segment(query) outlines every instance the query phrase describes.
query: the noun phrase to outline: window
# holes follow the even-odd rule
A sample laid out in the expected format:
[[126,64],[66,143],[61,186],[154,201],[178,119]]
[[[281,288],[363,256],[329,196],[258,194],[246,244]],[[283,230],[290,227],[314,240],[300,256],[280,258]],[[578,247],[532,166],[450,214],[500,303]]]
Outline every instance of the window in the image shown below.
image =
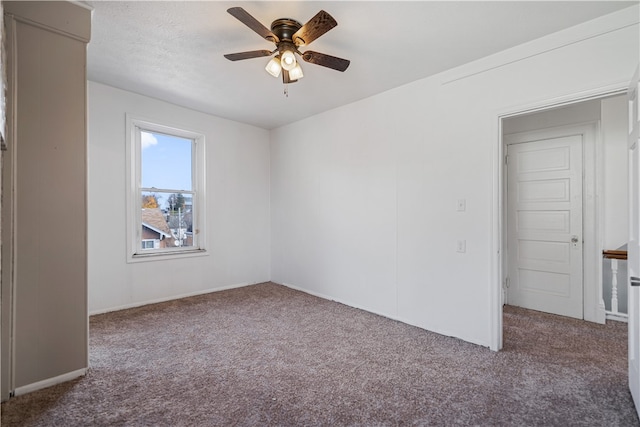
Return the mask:
[[159,248],[160,246],[160,240],[142,240],[142,249],[152,249]]
[[155,259],[159,257],[170,257],[201,254],[205,254],[204,220],[204,135],[127,116],[127,125],[128,163],[127,174],[130,185],[127,200],[129,214],[127,235],[129,261]]

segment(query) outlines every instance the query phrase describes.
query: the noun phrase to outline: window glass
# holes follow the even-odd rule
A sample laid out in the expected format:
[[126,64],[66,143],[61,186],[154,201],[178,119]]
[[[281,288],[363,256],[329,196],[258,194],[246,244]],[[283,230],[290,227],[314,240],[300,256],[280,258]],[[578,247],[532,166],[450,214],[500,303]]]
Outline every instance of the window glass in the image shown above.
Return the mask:
[[141,187],[146,188],[161,188],[179,190],[192,190],[192,182],[193,140],[146,131],[140,131],[141,147]]
[[[141,224],[143,238],[156,238],[149,235],[155,233],[160,241],[159,248],[193,247],[193,194],[192,190],[193,166],[193,140],[170,135],[141,130],[140,134],[141,154],[142,219]],[[141,249],[159,249],[155,247],[146,247],[142,245]]]

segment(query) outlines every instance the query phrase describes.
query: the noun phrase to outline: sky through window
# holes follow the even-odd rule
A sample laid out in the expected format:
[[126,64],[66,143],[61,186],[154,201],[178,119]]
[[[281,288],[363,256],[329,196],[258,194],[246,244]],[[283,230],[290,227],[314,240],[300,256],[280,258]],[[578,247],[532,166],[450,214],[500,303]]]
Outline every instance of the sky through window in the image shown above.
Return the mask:
[[[141,155],[142,159],[141,166],[141,183],[143,188],[151,188],[192,191],[192,156],[193,140],[156,133],[141,131]],[[159,202],[162,208],[166,208],[168,194],[158,194],[161,196]]]

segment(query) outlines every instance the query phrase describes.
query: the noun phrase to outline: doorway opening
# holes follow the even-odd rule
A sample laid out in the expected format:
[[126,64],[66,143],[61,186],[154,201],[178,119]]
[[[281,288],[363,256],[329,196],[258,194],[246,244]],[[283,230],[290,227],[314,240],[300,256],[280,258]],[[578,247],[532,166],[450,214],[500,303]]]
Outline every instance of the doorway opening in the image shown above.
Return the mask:
[[[500,157],[504,158],[499,176],[501,248],[499,273],[501,281],[499,317],[498,321],[502,330],[502,307],[506,304],[603,323],[611,310],[612,297],[610,263],[603,262],[603,250],[623,250],[628,237],[627,226],[628,207],[627,110],[626,88],[579,100],[502,115],[500,119]],[[619,303],[625,296],[620,285],[617,297]],[[623,266],[618,262],[618,277],[624,277]],[[502,336],[497,339],[497,349],[502,347]],[[561,311],[573,303],[569,314]],[[622,303],[617,310],[622,312],[626,309]],[[578,159],[581,163],[577,169],[573,167]]]

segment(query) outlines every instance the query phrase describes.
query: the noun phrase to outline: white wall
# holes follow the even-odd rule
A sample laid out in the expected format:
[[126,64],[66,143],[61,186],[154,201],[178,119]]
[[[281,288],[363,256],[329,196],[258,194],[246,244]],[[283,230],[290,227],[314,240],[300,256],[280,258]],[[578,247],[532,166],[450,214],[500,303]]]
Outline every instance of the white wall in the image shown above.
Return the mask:
[[628,103],[626,95],[602,100],[602,117],[601,122],[604,164],[603,175],[603,193],[602,197],[603,211],[603,249],[617,249],[628,242],[628,144],[627,140],[628,124]]
[[[93,82],[88,82],[89,163],[89,249],[89,312],[94,313],[218,289],[262,282],[270,280],[269,133],[265,130],[208,115]],[[203,133],[206,139],[207,237],[208,256],[132,263],[126,263],[125,150],[125,113]]]
[[[497,205],[498,176],[498,116],[534,105],[613,86],[619,87],[631,77],[638,62],[638,7],[633,7],[599,20],[555,34],[462,67],[272,131],[271,137],[272,247],[272,280],[479,344],[495,346],[493,311],[497,286],[496,223],[501,211]],[[456,253],[456,240],[466,240],[466,254]],[[456,212],[456,200],[466,199],[466,212]]]

